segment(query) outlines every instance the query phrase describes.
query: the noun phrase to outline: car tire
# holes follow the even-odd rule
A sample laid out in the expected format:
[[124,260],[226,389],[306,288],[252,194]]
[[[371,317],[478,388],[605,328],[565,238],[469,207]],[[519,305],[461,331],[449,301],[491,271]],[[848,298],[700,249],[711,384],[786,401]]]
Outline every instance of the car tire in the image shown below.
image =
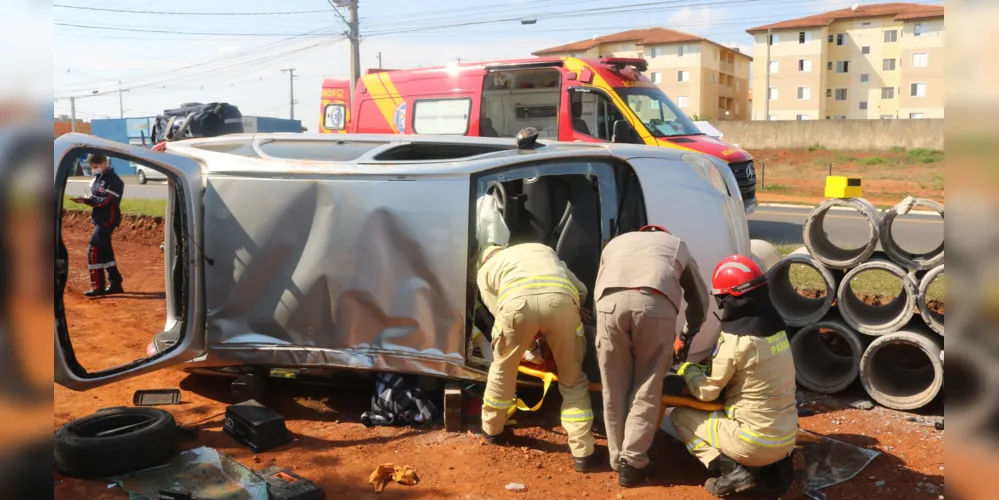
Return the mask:
[[[54,436],[54,457],[57,470],[64,476],[86,479],[108,477],[144,469],[164,463],[178,453],[180,436],[173,416],[168,411],[152,408],[132,408],[120,407],[100,411],[68,423],[59,429]],[[117,429],[121,431],[108,435],[99,435],[103,432]]]
[[140,170],[136,173],[137,179],[139,184],[143,184],[143,185],[147,183],[147,179],[146,176],[142,170]]

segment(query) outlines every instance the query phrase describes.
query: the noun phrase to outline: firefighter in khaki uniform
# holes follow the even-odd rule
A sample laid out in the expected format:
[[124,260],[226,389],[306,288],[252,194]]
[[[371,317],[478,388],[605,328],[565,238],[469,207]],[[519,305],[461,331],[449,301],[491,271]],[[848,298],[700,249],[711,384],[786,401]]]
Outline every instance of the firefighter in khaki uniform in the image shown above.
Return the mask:
[[699,331],[707,312],[708,291],[684,242],[659,226],[646,226],[639,230],[615,237],[604,248],[594,290],[597,316],[596,348],[602,380],[604,413],[611,467],[619,473],[620,486],[630,487],[645,479],[650,468],[647,453],[659,428],[659,423],[663,379],[670,367],[681,296],[687,301],[685,331],[688,340]]
[[783,321],[771,303],[765,275],[750,258],[737,255],[722,260],[715,269],[712,280],[712,292],[722,312],[722,331],[708,368],[684,362],[679,370],[693,396],[704,401],[716,400],[724,391],[724,411],[708,412],[685,407],[675,408],[670,415],[670,420],[689,451],[710,469],[720,469],[721,477],[707,479],[705,487],[713,496],[720,497],[749,490],[757,486],[768,486],[779,495],[801,495],[804,484],[804,458],[795,448],[798,424],[795,394],[795,368]]
[[585,339],[579,311],[587,292],[585,287],[549,247],[533,242],[506,247],[488,246],[483,253],[481,266],[477,274],[477,283],[483,302],[495,318],[492,334],[493,361],[490,366],[482,410],[482,428],[488,442],[499,444],[506,440],[505,424],[509,408],[515,404],[516,379],[521,358],[539,331],[543,335],[553,355],[558,370],[559,390],[562,396],[561,421],[567,432],[570,449],[577,472],[593,471],[597,464],[592,433],[593,414],[588,391],[588,381],[581,368],[585,352]]

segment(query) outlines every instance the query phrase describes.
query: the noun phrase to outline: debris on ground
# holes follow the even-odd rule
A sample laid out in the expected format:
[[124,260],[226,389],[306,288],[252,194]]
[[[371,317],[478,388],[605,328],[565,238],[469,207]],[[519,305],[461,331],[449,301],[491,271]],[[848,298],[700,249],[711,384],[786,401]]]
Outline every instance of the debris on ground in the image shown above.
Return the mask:
[[875,405],[871,401],[867,400],[858,400],[851,402],[848,406],[855,409],[866,410],[870,410],[874,409]]
[[504,488],[509,491],[524,492],[528,491],[526,485],[519,483],[508,483]]
[[419,483],[419,477],[415,469],[408,465],[400,467],[391,463],[387,463],[378,466],[371,474],[369,478],[369,482],[377,493],[381,493],[389,482],[395,482],[409,486],[415,485]]
[[181,453],[165,465],[111,478],[125,490],[130,493],[130,498],[140,495],[150,498],[157,498],[161,490],[177,490],[181,488],[200,500],[227,500],[231,499],[268,500],[267,483],[252,471],[223,453],[208,447],[201,447]]

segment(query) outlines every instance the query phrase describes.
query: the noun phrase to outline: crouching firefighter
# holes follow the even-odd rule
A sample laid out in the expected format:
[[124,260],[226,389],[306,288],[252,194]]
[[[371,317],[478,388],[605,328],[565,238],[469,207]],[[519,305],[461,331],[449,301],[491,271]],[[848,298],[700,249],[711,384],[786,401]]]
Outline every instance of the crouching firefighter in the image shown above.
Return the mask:
[[[85,296],[91,297],[109,294],[123,293],[122,276],[118,269],[112,245],[112,233],[121,224],[121,215],[120,204],[125,184],[109,165],[107,156],[93,153],[88,159],[94,176],[89,186],[89,196],[80,200],[92,208],[91,222],[95,226],[88,248],[88,266],[91,282],[91,290],[84,292]],[[108,285],[105,289],[105,271],[107,272]]]
[[477,284],[483,302],[495,318],[491,342],[493,353],[482,406],[482,428],[487,441],[494,444],[503,444],[510,434],[505,425],[508,413],[514,404],[519,364],[525,351],[531,346],[537,333],[541,333],[552,353],[558,372],[558,386],[562,396],[561,421],[568,434],[568,442],[577,472],[593,471],[598,464],[594,449],[594,439],[591,431],[593,420],[587,378],[582,369],[585,350],[585,339],[579,311],[587,292],[585,287],[549,247],[532,242],[508,247],[490,246],[484,250],[477,276]]
[[615,237],[604,248],[594,291],[597,325],[595,345],[602,379],[603,405],[611,467],[619,473],[620,486],[631,487],[647,478],[650,469],[648,453],[659,426],[663,379],[672,363],[677,320],[681,297],[687,301],[685,333],[696,334],[706,318],[708,291],[684,242],[659,226],[646,226],[639,230]]
[[724,390],[724,411],[708,412],[685,407],[675,408],[670,415],[670,420],[689,451],[711,470],[720,470],[720,477],[708,479],[704,486],[711,495],[722,497],[762,486],[787,499],[801,494],[804,486],[804,457],[795,448],[798,424],[795,394],[795,368],[783,321],[770,301],[766,276],[750,258],[737,255],[722,260],[713,271],[712,292],[722,313],[720,337],[707,367],[684,362],[679,370],[693,396],[704,401],[716,400]]

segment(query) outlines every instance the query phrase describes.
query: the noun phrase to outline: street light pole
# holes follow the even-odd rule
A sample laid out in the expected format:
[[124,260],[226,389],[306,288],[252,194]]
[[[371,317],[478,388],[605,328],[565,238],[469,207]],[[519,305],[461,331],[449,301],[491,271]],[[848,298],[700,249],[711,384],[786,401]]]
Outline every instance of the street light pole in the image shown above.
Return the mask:
[[71,113],[71,132],[77,132],[76,119],[75,97],[70,97]]
[[764,91],[765,111],[764,121],[769,121],[770,117],[769,111],[770,107],[770,70],[769,70],[771,58],[772,32],[772,28],[767,29],[767,36],[766,40],[767,48],[765,75],[765,87]]
[[290,107],[290,119],[294,121],[294,107],[295,103],[294,94],[294,88],[293,81],[295,68],[290,68],[288,69],[283,69],[280,71],[289,73],[290,97],[289,105]]
[[348,24],[351,49],[351,56],[350,85],[352,102],[356,98],[355,93],[356,83],[360,77],[359,31],[358,8],[358,0],[350,0],[349,8],[349,20]]

